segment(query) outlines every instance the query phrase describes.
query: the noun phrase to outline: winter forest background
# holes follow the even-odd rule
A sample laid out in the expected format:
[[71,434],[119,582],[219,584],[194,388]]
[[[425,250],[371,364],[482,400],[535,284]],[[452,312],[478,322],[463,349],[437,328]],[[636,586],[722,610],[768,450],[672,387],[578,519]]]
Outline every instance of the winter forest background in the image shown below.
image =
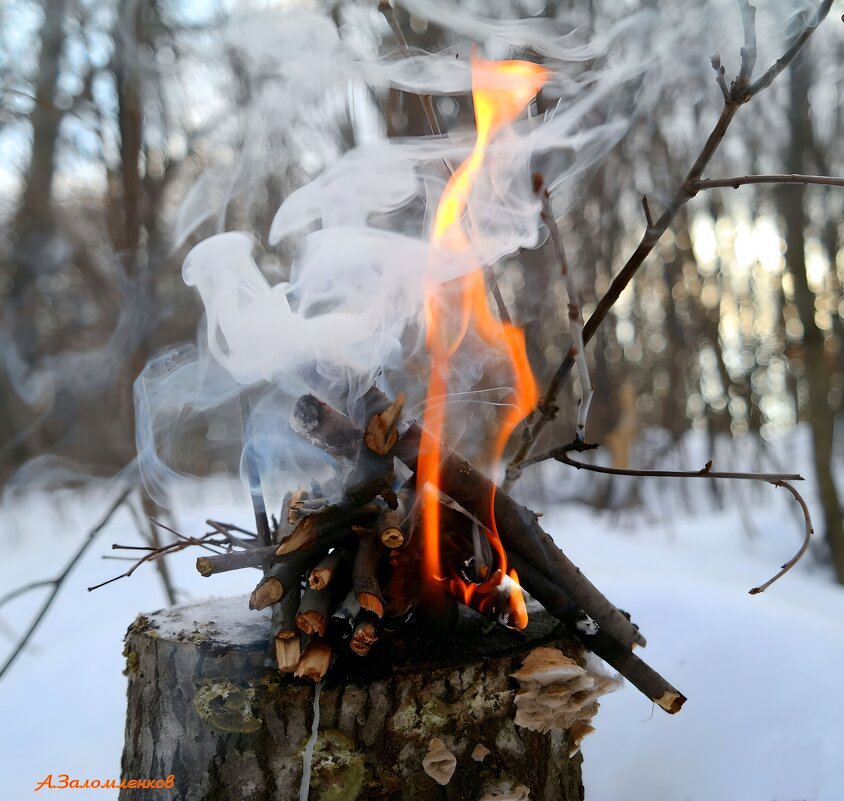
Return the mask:
[[[0,479],[3,485],[4,548],[19,545],[23,508],[45,546],[56,528],[91,527],[79,512],[32,517],[32,495],[89,489],[124,468],[136,455],[134,380],[163,347],[195,339],[203,310],[196,293],[181,280],[181,264],[191,245],[217,230],[249,230],[263,243],[258,262],[271,283],[287,278],[292,253],[267,246],[269,226],[281,200],[351,148],[378,138],[427,134],[425,115],[415,96],[350,77],[328,92],[290,91],[297,68],[281,12],[297,8],[324,12],[350,50],[368,58],[395,48],[388,28],[369,0],[240,3],[214,0],[6,0],[0,4]],[[844,581],[840,424],[844,400],[843,191],[840,187],[759,185],[702,192],[684,208],[587,350],[596,393],[587,438],[604,444],[598,461],[619,466],[698,469],[710,457],[720,470],[802,470],[817,535],[799,580],[801,591]],[[733,0],[703,4],[681,0],[510,0],[492,5],[464,0],[454,6],[488,16],[532,16],[568,31],[573,19],[594,38],[642,7],[656,12],[672,36],[641,42],[659,64],[620,101],[630,127],[564,203],[561,230],[584,302],[585,319],[644,230],[643,194],[658,211],[686,175],[720,109],[721,98],[708,57],[719,50],[729,73],[737,69],[742,27]],[[800,516],[771,487],[571,474],[553,466],[523,476],[521,492],[568,512],[575,525],[630,535],[601,545],[636,562],[635,531],[662,526],[716,573],[734,556],[777,532],[785,554],[799,540]],[[734,122],[706,177],[772,173],[844,175],[843,6],[835,4],[828,20],[788,70]],[[502,293],[515,319],[524,321],[532,366],[544,386],[565,353],[567,316],[564,288],[546,285],[536,251],[522,251],[500,271]],[[175,469],[198,478],[238,477],[240,430],[191,419],[173,453]],[[813,3],[759,2],[760,62],[781,52]],[[462,38],[398,7],[399,19],[410,46],[429,53],[446,49]],[[460,95],[434,98],[445,131],[472,126],[472,105]],[[577,382],[561,396],[561,414],[544,436],[550,444],[570,441],[579,391]],[[173,568],[160,576],[172,601],[203,589]],[[144,504],[147,515],[167,511],[173,521],[189,506],[176,495]],[[782,556],[764,544],[754,573],[774,572]],[[124,616],[159,604],[133,588]],[[704,535],[706,521],[728,519],[733,521],[729,538]],[[3,572],[3,593],[28,576]],[[827,612],[842,605],[840,594],[819,599]],[[531,114],[546,114],[552,102],[541,95]],[[821,780],[807,797],[833,798]],[[43,550],[24,568],[37,578]],[[672,556],[647,550],[670,570]],[[478,41],[495,57],[495,41]]]

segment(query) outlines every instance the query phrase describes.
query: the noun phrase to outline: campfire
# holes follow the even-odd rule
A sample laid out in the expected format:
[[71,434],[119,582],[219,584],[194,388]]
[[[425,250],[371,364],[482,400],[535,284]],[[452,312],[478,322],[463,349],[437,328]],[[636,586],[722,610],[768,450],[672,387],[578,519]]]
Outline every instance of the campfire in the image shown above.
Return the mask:
[[[250,609],[272,608],[273,651],[280,671],[320,681],[344,649],[365,658],[373,648],[390,648],[407,628],[418,624],[442,627],[461,603],[498,625],[519,632],[528,625],[527,592],[569,628],[573,635],[669,713],[679,711],[685,697],[637,657],[632,648],[646,644],[637,626],[590,583],[540,527],[537,515],[514,501],[493,480],[447,445],[453,358],[470,338],[511,387],[501,402],[495,434],[476,456],[497,471],[513,431],[535,407],[540,396],[527,358],[524,331],[512,322],[501,303],[497,310],[489,306],[490,278],[477,260],[466,220],[471,193],[486,161],[489,144],[523,112],[550,74],[542,67],[526,61],[489,61],[473,57],[472,82],[477,138],[467,157],[451,171],[434,215],[424,291],[425,347],[431,364],[421,421],[404,416],[405,395],[390,398],[374,385],[358,399],[346,398],[360,424],[311,393],[301,396],[292,408],[291,430],[331,460],[342,474],[342,498],[329,498],[303,474],[301,490],[287,494],[278,520],[270,521],[265,510],[258,465],[246,459],[261,544],[197,558],[197,569],[204,576],[245,567],[261,568],[264,575],[251,594]],[[243,408],[249,430],[250,403]]]
[[[257,527],[272,539],[263,545],[197,558],[197,570],[204,576],[247,567],[262,567],[264,575],[250,596],[250,609],[272,608],[274,650],[279,670],[315,680],[323,679],[341,648],[363,657],[377,644],[384,647],[415,617],[447,619],[449,605],[463,603],[497,624],[519,631],[528,623],[523,589],[570,629],[572,634],[669,713],[678,711],[686,698],[636,656],[632,648],[646,643],[637,626],[590,583],[540,527],[537,515],[514,501],[485,475],[439,440],[434,443],[419,423],[402,416],[403,398],[389,399],[375,387],[362,398],[370,416],[364,429],[357,428],[350,418],[311,395],[302,396],[293,407],[293,430],[345,466],[345,497],[332,503],[318,496],[318,489],[298,493],[286,498],[280,524],[273,528],[259,509]],[[439,470],[436,494],[427,487],[398,486],[397,464],[419,476],[428,448],[436,451]],[[426,540],[426,504],[433,504],[437,524],[435,572],[429,572],[431,544]]]

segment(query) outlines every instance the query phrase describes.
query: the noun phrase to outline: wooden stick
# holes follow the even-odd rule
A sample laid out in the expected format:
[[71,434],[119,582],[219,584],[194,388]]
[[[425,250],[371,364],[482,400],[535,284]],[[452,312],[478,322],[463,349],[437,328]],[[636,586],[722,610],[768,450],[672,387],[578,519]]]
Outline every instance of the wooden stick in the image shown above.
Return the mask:
[[336,548],[321,560],[317,564],[312,570],[308,578],[309,587],[315,590],[321,590],[326,588],[330,583],[335,573],[341,565],[348,557],[348,552],[344,549]]
[[368,610],[363,609],[359,614],[355,623],[353,632],[349,642],[349,646],[353,652],[360,656],[365,656],[378,639],[379,626],[380,622],[378,616]]
[[292,533],[282,540],[275,552],[278,557],[301,550],[311,549],[317,542],[320,547],[330,548],[337,545],[346,535],[352,523],[374,517],[378,511],[378,507],[372,503],[360,506],[349,499],[336,504],[327,506],[322,510],[302,519],[295,527]]
[[289,673],[297,672],[301,657],[301,639],[298,633],[286,638],[278,637],[274,638],[275,656],[278,669],[280,672]]
[[387,455],[394,446],[398,438],[398,432],[397,427],[401,417],[405,400],[405,393],[399,393],[394,400],[382,411],[372,414],[367,424],[364,435],[364,441],[368,449],[381,456]]
[[284,589],[282,583],[277,577],[271,575],[263,577],[250,596],[249,607],[252,610],[261,610],[270,606],[278,602],[284,594]]
[[276,546],[272,545],[267,547],[254,548],[249,550],[235,551],[228,553],[197,557],[196,569],[202,576],[207,577],[219,573],[251,567],[260,568],[274,560],[276,552]]
[[276,556],[281,556],[295,552],[303,549],[306,550],[311,548],[316,541],[318,532],[318,519],[317,515],[311,515],[301,520],[295,527],[291,533],[282,540],[275,551]]
[[320,638],[314,637],[309,640],[302,653],[294,674],[297,677],[310,679],[316,682],[321,680],[325,675],[330,667],[333,651],[331,644]]
[[376,522],[376,530],[384,546],[393,549],[401,548],[405,543],[405,534],[401,527],[401,524],[404,518],[404,510],[401,506],[394,510],[386,506],[379,512]]
[[296,623],[299,629],[306,634],[311,635],[316,634],[322,637],[325,633],[329,618],[332,598],[332,592],[328,589],[314,590],[309,587],[303,592],[296,617]]
[[385,606],[377,576],[380,559],[383,553],[383,548],[379,539],[374,536],[366,536],[360,540],[356,554],[352,574],[352,581],[354,593],[361,607],[369,610],[376,614],[379,618],[383,617]]
[[[310,442],[335,457],[353,465],[345,483],[345,495],[354,504],[362,505],[388,490],[394,478],[392,458],[378,455],[363,447],[363,433],[344,415],[336,412],[313,395],[306,395],[299,398],[294,406],[291,421],[292,428]],[[382,395],[384,406],[389,406],[389,400]]]
[[319,512],[325,508],[327,504],[325,500],[321,498],[309,498],[306,493],[301,493],[292,498],[287,506],[286,518],[289,525],[294,526],[307,517]]
[[273,542],[263,494],[260,474],[254,452],[250,447],[250,442],[252,434],[252,408],[251,397],[247,388],[240,396],[243,439],[243,449],[245,457],[250,494],[256,525],[258,541],[263,546],[269,546]]
[[570,632],[582,642],[587,648],[605,661],[653,701],[672,715],[680,710],[686,698],[632,651],[619,643],[606,632],[595,625],[581,613],[577,605],[567,594],[535,568],[520,554],[512,553],[509,558],[519,577],[520,583],[526,591],[569,628]]
[[300,633],[296,625],[296,617],[300,600],[300,593],[296,590],[287,593],[280,602],[273,606],[271,623],[272,629],[275,655],[279,671],[292,673],[298,665],[301,653]]
[[291,426],[294,431],[335,458],[352,460],[357,458],[363,441],[362,433],[349,418],[341,414],[326,414],[327,405],[311,394],[299,398],[294,406],[291,418]]
[[272,607],[272,633],[275,638],[288,639],[298,634],[298,628],[296,624],[296,617],[300,602],[300,591],[291,589],[281,600]]
[[282,585],[282,597],[295,590],[300,589],[303,576],[307,574],[312,563],[322,555],[319,551],[314,552],[302,550],[281,558],[270,566],[269,574],[277,579]]

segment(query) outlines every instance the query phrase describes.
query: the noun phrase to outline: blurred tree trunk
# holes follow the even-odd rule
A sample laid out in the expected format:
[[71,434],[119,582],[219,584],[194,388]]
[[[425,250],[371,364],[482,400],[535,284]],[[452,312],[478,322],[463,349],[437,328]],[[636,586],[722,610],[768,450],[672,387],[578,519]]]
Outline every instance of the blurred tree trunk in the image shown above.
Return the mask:
[[[121,413],[126,419],[129,430],[133,430],[134,416],[133,383],[148,361],[150,353],[148,338],[153,319],[159,311],[154,292],[152,271],[149,258],[143,251],[148,238],[143,223],[147,201],[144,191],[142,158],[144,145],[143,132],[144,114],[141,90],[141,56],[121,57],[115,59],[114,77],[118,100],[117,115],[120,160],[117,186],[112,185],[112,240],[132,288],[132,303],[139,317],[136,324],[146,329],[139,334],[137,347],[127,355],[125,379],[119,382]],[[140,54],[142,45],[148,45],[146,14],[158,16],[156,3],[140,4],[127,0],[121,0],[114,34],[115,42],[120,42],[126,31],[132,31],[135,41],[124,41],[124,47],[135,47]],[[140,315],[147,315],[147,321],[140,319]]]
[[[60,61],[65,39],[63,26],[66,0],[55,0],[44,3],[44,21],[40,30],[40,49],[37,82],[35,89],[35,105],[30,118],[33,134],[33,141],[29,164],[25,175],[23,196],[15,220],[17,243],[13,256],[16,273],[20,271],[23,284],[32,275],[33,267],[37,267],[37,250],[43,246],[52,229],[51,187],[55,168],[55,152],[63,112],[54,104],[60,72]],[[19,282],[16,274],[16,288]]]
[[[54,104],[60,73],[60,63],[65,41],[64,24],[66,0],[44,1],[44,20],[39,33],[40,45],[38,69],[34,91],[35,103],[30,119],[32,130],[32,149],[23,182],[24,189],[12,226],[10,262],[11,291],[8,297],[7,322],[12,345],[24,366],[35,361],[38,354],[38,334],[35,310],[38,292],[36,282],[39,274],[51,271],[54,228],[51,191],[55,167],[55,156],[63,112]],[[1,388],[3,419],[11,424],[11,434],[17,443],[12,449],[12,462],[20,463],[38,451],[38,446],[19,434],[31,423],[31,414],[15,398],[14,379],[4,374]],[[9,442],[12,438],[4,436],[4,441]]]
[[[795,302],[803,330],[803,364],[808,393],[806,412],[812,435],[815,470],[824,519],[824,530],[838,581],[844,584],[844,530],[842,522],[840,501],[834,479],[832,461],[835,416],[829,402],[831,383],[825,348],[825,334],[816,321],[815,294],[809,286],[805,253],[805,236],[807,221],[804,203],[805,189],[800,187],[782,187],[778,194],[779,210],[785,222],[786,234],[786,266],[793,279]],[[790,88],[789,120],[790,138],[786,161],[786,171],[797,173],[812,171],[807,155],[813,151],[813,130],[810,114],[809,93],[811,78],[811,64],[805,52],[796,57],[789,74]]]

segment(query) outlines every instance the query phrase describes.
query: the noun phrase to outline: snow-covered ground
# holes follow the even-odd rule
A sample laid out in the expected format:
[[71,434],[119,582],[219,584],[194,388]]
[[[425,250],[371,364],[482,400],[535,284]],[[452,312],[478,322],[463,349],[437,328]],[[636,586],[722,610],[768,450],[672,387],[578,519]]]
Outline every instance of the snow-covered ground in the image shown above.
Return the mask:
[[[750,512],[758,535],[749,538],[737,514],[727,513],[619,528],[614,519],[571,507],[548,510],[542,522],[576,563],[617,603],[632,612],[650,643],[642,655],[690,698],[680,714],[668,717],[629,686],[603,700],[596,731],[584,743],[587,801],[840,801],[844,796],[844,589],[834,586],[827,572],[806,561],[762,595],[750,597],[746,590],[768,578],[795,550],[802,536],[784,491],[771,488],[768,500]],[[118,778],[122,745],[125,684],[122,651],[123,633],[136,614],[166,604],[154,569],[144,566],[134,576],[89,594],[85,588],[125,569],[125,562],[102,561],[112,542],[139,543],[132,517],[121,510],[71,576],[29,649],[0,683],[0,798],[26,799],[48,774],[66,773],[79,780]],[[112,497],[102,491],[35,497],[0,506],[0,594],[24,582],[54,575],[109,504]],[[207,516],[248,523],[248,508],[234,505],[235,494],[215,493],[215,502],[183,494],[174,516],[184,534],[198,532]],[[185,553],[170,561],[174,576],[187,597],[246,593],[251,577],[231,573],[204,580],[193,571],[194,553]],[[0,635],[5,653],[12,630],[20,630],[39,593],[6,607],[0,614]],[[108,798],[114,790],[75,790],[73,798]]]

